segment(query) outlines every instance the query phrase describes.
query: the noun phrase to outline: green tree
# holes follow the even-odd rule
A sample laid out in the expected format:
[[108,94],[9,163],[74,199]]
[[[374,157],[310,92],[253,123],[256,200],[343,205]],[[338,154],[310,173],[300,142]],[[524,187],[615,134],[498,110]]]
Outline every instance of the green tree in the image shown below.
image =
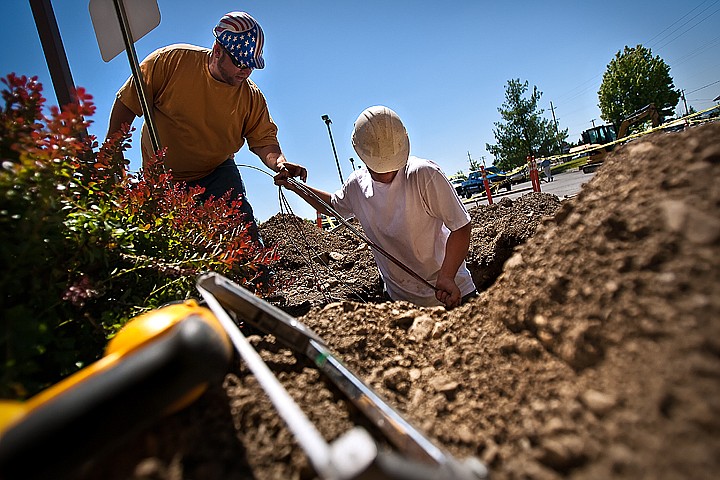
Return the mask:
[[454,174],[449,177],[450,180],[457,179],[463,180],[463,181],[467,179],[467,174],[465,174],[461,169]]
[[471,157],[469,152],[468,151],[469,169],[470,172],[480,170],[480,166],[484,166],[485,162],[485,157],[483,156],[482,155],[480,160],[476,160]]
[[564,142],[568,135],[567,129],[557,132],[550,120],[542,117],[544,110],[537,107],[542,94],[534,85],[529,99],[523,97],[528,90],[528,81],[522,82],[518,79],[514,79],[507,82],[505,94],[505,101],[498,110],[502,118],[502,122],[495,122],[493,131],[497,145],[486,144],[486,150],[495,156],[495,164],[503,169],[508,170],[524,164],[529,155],[540,156],[547,156],[560,153],[559,146]]
[[626,117],[653,102],[663,118],[671,115],[680,98],[680,93],[674,86],[672,78],[669,73],[670,67],[658,56],[653,57],[650,49],[638,45],[632,49],[625,45],[623,52],[617,52],[614,59],[609,63],[598,93],[600,110],[602,119],[618,127]]

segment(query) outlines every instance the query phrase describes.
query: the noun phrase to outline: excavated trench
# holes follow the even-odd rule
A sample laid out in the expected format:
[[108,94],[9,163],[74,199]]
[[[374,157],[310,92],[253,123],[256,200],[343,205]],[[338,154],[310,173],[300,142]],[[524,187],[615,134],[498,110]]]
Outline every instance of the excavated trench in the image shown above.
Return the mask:
[[[373,303],[383,301],[381,283],[369,247],[349,229],[342,225],[331,231],[320,230],[312,223],[290,215],[276,215],[260,226],[262,234],[268,246],[279,246],[281,259],[276,267],[278,290],[268,300],[294,315],[304,315],[311,307],[326,304],[335,299],[350,299]],[[540,222],[551,217],[561,207],[561,201],[554,195],[542,193],[530,193],[516,200],[505,198],[492,205],[477,206],[469,210],[473,226],[470,249],[466,262],[479,292],[487,290],[502,273],[504,263],[512,256],[514,249],[531,238]],[[355,222],[352,227],[362,232],[361,227]]]

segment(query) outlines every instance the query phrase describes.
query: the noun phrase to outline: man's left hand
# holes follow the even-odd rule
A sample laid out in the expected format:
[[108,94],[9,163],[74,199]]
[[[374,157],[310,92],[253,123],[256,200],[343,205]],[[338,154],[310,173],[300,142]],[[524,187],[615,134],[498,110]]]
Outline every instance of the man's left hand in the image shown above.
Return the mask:
[[452,278],[439,277],[436,283],[436,288],[438,289],[435,294],[436,298],[448,308],[453,308],[460,305],[462,298],[461,292]]

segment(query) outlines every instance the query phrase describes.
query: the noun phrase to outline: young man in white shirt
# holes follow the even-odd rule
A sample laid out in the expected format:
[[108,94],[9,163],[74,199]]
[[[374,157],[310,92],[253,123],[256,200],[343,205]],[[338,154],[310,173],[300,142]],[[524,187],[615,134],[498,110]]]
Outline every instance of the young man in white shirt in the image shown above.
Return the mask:
[[[387,295],[393,300],[406,300],[421,306],[444,305],[451,309],[478,293],[465,263],[470,243],[471,226],[470,217],[449,181],[435,163],[409,155],[410,147],[407,131],[398,115],[386,106],[375,106],[364,110],[355,122],[352,138],[353,147],[367,168],[356,169],[339,190],[332,194],[309,186],[304,187],[344,217],[356,217],[368,238],[428,282],[434,289],[415,278],[380,252],[372,251],[384,282]],[[331,214],[314,196],[280,178],[275,182],[293,191],[322,213]]]

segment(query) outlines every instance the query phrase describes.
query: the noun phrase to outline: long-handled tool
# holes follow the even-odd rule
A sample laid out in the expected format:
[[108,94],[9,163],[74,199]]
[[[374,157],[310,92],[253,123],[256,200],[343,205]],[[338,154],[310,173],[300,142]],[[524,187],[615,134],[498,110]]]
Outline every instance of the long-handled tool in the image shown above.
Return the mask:
[[330,212],[341,223],[355,235],[384,256],[404,271],[421,283],[434,291],[439,289],[430,283],[416,272],[411,269],[397,258],[367,237],[353,226],[328,204],[315,194],[312,190],[308,189],[305,185],[291,177],[286,180],[297,189],[318,202]]
[[[278,380],[255,361],[255,351],[245,356],[248,348],[252,349],[224,310],[232,312],[237,319],[275,337],[295,352],[305,356],[337,386],[401,453],[402,457],[383,454],[365,441],[361,444],[365,450],[354,462],[344,478],[360,478],[362,464],[371,458],[374,469],[380,469],[380,475],[372,478],[439,478],[476,480],[488,477],[487,468],[478,460],[473,458],[460,462],[431,442],[341,363],[317,334],[296,319],[220,275],[211,273],[198,277],[197,287],[228,333],[278,410],[307,452],[310,460],[319,470],[318,475],[326,474],[329,478],[347,469],[329,461],[350,452],[339,453],[337,448],[333,457],[317,438],[317,431],[308,427],[302,413],[294,407],[287,407],[288,397],[278,391]],[[310,438],[306,443],[302,437]],[[412,472],[409,477],[404,472]]]
[[[258,381],[306,454],[318,475],[323,479],[353,478],[358,473],[366,469],[373,457],[374,445],[368,435],[363,435],[360,431],[351,433],[355,446],[354,455],[349,455],[344,472],[334,460],[333,449],[324,439],[300,409],[235,324],[214,296],[204,288],[205,284],[198,283],[198,289],[209,307],[223,327],[238,352]],[[343,441],[337,445],[346,445]]]

